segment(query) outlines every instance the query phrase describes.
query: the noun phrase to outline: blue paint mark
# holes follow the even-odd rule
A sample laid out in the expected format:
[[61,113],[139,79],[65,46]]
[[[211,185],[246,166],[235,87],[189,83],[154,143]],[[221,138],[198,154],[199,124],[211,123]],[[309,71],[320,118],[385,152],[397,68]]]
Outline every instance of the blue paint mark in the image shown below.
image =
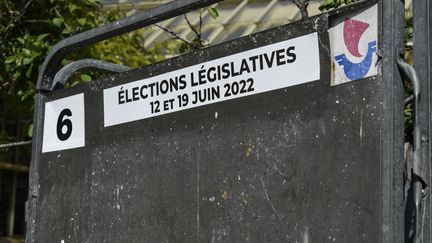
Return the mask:
[[335,57],[335,59],[340,66],[342,66],[345,74],[350,80],[355,80],[363,78],[368,72],[370,69],[372,63],[372,59],[373,55],[376,51],[376,41],[373,41],[368,43],[368,51],[366,56],[361,62],[357,63],[350,62],[347,58],[345,54],[342,54]]

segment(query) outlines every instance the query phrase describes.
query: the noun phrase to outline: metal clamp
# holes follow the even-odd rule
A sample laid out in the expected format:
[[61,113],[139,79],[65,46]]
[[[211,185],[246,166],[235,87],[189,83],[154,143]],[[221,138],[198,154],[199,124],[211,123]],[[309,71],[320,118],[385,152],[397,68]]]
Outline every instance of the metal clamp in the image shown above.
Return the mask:
[[[415,208],[415,223],[414,242],[417,243],[422,242],[422,233],[423,220],[421,216],[424,212],[424,207],[423,203],[426,194],[424,189],[427,187],[426,178],[427,169],[426,160],[428,141],[426,134],[421,134],[419,119],[419,109],[418,109],[421,97],[420,84],[416,71],[413,67],[404,61],[402,57],[398,56],[397,59],[397,63],[399,68],[407,78],[411,81],[413,89],[414,109],[415,116],[414,117],[413,142],[412,155],[412,163],[411,174],[413,194],[413,200]],[[410,174],[410,171],[406,172]]]

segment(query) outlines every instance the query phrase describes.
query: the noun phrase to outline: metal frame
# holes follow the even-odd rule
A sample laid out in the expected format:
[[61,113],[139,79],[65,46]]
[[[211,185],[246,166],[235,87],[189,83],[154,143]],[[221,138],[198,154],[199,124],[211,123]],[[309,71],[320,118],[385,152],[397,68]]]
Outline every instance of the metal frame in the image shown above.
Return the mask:
[[56,73],[50,90],[57,90],[63,88],[71,75],[78,71],[92,69],[105,72],[119,73],[131,70],[133,68],[125,66],[112,63],[99,60],[91,59],[82,59],[84,60],[79,60],[71,63],[67,65],[62,68]]
[[381,16],[379,32],[381,36],[382,41],[380,49],[382,50],[382,85],[380,90],[383,104],[381,108],[381,149],[382,163],[381,167],[382,201],[381,211],[382,233],[382,242],[404,242],[404,191],[403,186],[404,166],[405,168],[403,155],[404,145],[404,123],[403,119],[404,91],[402,81],[398,69],[396,61],[399,56],[404,53],[404,5],[403,1],[389,1],[383,0],[381,3]]
[[405,24],[404,15],[404,3],[401,1],[394,1],[378,0],[376,1],[366,1],[331,11],[333,14],[337,14],[350,11],[353,6],[358,6],[363,3],[378,2],[380,13],[378,22],[382,24],[378,28],[381,41],[378,54],[381,58],[378,64],[381,68],[382,78],[381,83],[381,87],[379,91],[382,98],[382,106],[380,107],[381,125],[380,131],[381,135],[380,145],[381,151],[381,227],[381,242],[404,242],[404,213],[405,209],[404,194],[404,187],[403,189],[405,168],[404,159],[404,122],[403,118],[404,98],[404,93],[403,84],[399,72],[396,59],[404,53],[404,28]]
[[416,139],[421,140],[421,151],[417,157],[421,157],[422,162],[418,171],[414,170],[422,181],[423,187],[418,196],[424,196],[421,198],[414,198],[414,202],[420,200],[420,211],[416,221],[417,230],[416,231],[416,238],[414,242],[429,242],[432,240],[431,203],[431,186],[431,156],[432,150],[430,142],[426,140],[432,136],[431,126],[432,128],[431,113],[432,104],[431,97],[432,88],[431,83],[432,68],[431,64],[432,50],[431,46],[432,37],[431,33],[432,15],[432,4],[428,1],[413,1],[413,26],[414,30],[413,47],[414,67],[420,80],[419,85],[419,89],[421,93],[415,110],[418,121],[417,134],[422,137]]
[[[404,92],[396,63],[396,59],[403,50],[404,18],[404,4],[400,1],[388,1],[382,0],[380,4],[381,8],[380,30],[382,42],[381,46],[382,54],[382,84],[380,92],[383,102],[381,109],[381,175],[381,204],[382,242],[403,242],[404,227],[403,223],[404,201],[403,178],[404,167],[403,160],[403,122],[402,112],[404,101]],[[32,151],[32,160],[29,181],[30,185],[27,206],[26,220],[28,224],[27,235],[27,242],[35,242],[33,221],[36,216],[36,212],[38,192],[38,179],[39,158],[42,145],[43,106],[45,97],[43,93],[49,92],[53,86],[54,77],[60,69],[61,60],[69,53],[81,47],[159,22],[221,1],[222,0],[178,0],[151,10],[137,14],[127,18],[68,38],[56,44],[43,63],[37,83],[37,93],[35,97],[34,129]],[[350,6],[339,10],[332,11],[329,15],[351,10],[355,6]],[[364,1],[358,4],[366,6],[375,1]]]
[[50,90],[55,74],[59,71],[61,63],[65,56],[70,53],[81,47],[132,31],[173,17],[222,1],[220,0],[178,0],[144,12],[140,12],[134,15],[118,21],[72,36],[61,41],[54,46],[43,63],[40,71],[36,87],[37,91],[46,91]]
[[[411,184],[410,189],[413,193],[408,194],[406,200],[407,210],[410,211],[411,203],[413,203],[414,221],[414,229],[412,237],[414,242],[423,242],[423,226],[424,221],[421,216],[424,212],[425,200],[424,201],[426,195],[423,191],[428,183],[426,182],[428,166],[427,167],[426,160],[427,156],[424,156],[427,151],[426,149],[427,143],[426,135],[421,133],[422,127],[420,123],[420,101],[421,93],[420,88],[422,83],[419,79],[416,70],[410,65],[404,61],[402,57],[397,58],[398,66],[406,77],[411,81],[413,89],[414,105],[414,113],[415,113],[413,134],[412,151],[408,151],[407,159],[412,159],[412,165],[409,163],[407,174],[409,172],[411,180],[405,182]],[[408,217],[405,219],[410,222],[412,218]],[[411,226],[407,229],[411,230]],[[408,238],[412,238],[409,235]]]

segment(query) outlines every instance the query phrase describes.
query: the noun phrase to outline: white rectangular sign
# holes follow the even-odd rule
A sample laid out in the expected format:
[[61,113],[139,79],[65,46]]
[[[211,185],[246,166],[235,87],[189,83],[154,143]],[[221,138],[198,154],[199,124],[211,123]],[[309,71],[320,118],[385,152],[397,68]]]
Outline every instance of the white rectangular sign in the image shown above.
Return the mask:
[[309,82],[320,79],[320,66],[318,40],[318,36],[316,32],[307,35],[265,46],[217,59],[156,76],[109,88],[103,91],[104,103],[104,127],[110,126],[147,118],[200,106],[260,93]]
[[42,151],[43,153],[47,152],[83,147],[85,143],[84,96],[83,93],[45,103],[44,125]]

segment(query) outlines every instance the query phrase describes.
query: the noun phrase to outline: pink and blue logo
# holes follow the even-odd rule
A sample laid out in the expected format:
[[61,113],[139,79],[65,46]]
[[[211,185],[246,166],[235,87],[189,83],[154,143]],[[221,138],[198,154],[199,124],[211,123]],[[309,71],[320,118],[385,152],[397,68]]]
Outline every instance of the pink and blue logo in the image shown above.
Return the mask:
[[[361,38],[365,32],[370,26],[370,24],[360,21],[352,19],[346,19],[343,24],[343,37],[344,43],[348,52],[338,55],[334,57],[339,66],[341,66],[346,76],[350,80],[355,80],[363,78],[368,73],[372,66],[373,55],[377,50],[377,41],[375,40],[368,42],[366,55],[359,52],[359,46]],[[349,57],[364,58],[359,62],[352,62]]]

